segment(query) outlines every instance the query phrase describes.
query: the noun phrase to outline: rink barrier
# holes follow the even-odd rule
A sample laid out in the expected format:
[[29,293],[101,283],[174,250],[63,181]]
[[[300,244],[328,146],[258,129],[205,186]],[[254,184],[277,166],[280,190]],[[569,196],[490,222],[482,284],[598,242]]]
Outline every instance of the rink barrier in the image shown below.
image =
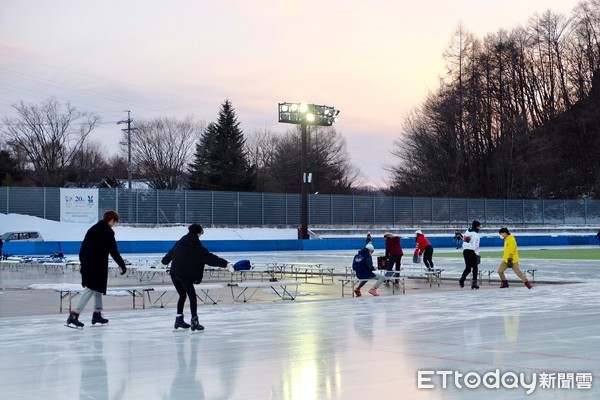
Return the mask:
[[[203,245],[212,252],[294,251],[356,250],[362,248],[365,243],[364,238],[327,238],[323,239],[301,240],[288,239],[283,240],[202,240]],[[78,254],[82,241],[42,241],[40,242],[4,242],[3,253],[14,255],[47,255],[61,251],[65,254]],[[576,246],[587,245],[598,246],[598,239],[592,235],[584,236],[516,235],[517,240],[520,247],[535,246]],[[175,241],[116,241],[120,252],[126,254],[157,253],[166,253],[174,245]],[[427,237],[435,249],[456,248],[453,237],[435,237]],[[481,247],[503,247],[503,240],[499,237],[485,237],[481,238]],[[412,250],[415,246],[414,238],[402,238],[402,248]],[[374,249],[385,249],[385,244],[383,238],[373,238]]]

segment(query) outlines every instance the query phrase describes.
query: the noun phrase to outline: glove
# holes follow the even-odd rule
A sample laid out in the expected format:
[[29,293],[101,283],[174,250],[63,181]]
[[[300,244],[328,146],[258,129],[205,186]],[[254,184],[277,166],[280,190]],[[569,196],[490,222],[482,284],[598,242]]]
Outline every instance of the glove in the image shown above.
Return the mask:
[[513,268],[513,260],[512,258],[508,258],[507,263],[507,267],[509,268]]
[[481,259],[480,255],[477,255],[477,264],[479,265],[481,263]]
[[120,267],[121,271],[120,274],[122,275],[126,274],[127,270],[126,266],[124,265]]
[[233,264],[231,263],[227,263],[226,267],[224,268],[227,270],[231,273],[233,274],[235,271],[234,267],[233,269]]
[[165,268],[169,265],[168,264],[164,264],[160,261],[159,261],[153,266],[152,267],[152,268],[159,269],[167,269]]

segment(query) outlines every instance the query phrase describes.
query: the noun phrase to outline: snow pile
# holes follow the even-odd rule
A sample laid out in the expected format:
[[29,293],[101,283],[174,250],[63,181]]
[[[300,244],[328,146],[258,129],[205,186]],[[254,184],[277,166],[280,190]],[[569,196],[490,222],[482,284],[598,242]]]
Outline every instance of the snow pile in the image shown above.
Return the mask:
[[[12,231],[39,231],[45,241],[81,241],[91,225],[72,223],[63,223],[26,215],[14,214],[0,214],[0,234]],[[206,228],[201,240],[270,240],[297,239],[297,229],[260,228]],[[177,240],[187,232],[187,225],[149,228],[142,228],[123,226],[119,224],[114,229],[117,240],[121,241],[128,240],[132,241],[167,240]]]

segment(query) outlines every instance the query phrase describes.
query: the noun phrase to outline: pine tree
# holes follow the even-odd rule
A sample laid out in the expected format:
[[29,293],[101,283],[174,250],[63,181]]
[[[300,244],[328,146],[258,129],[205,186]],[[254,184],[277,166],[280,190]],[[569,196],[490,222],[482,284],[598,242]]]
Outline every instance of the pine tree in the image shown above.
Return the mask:
[[255,187],[255,169],[249,165],[248,157],[244,148],[245,140],[234,110],[230,101],[226,100],[222,105],[216,123],[210,123],[204,131],[197,146],[193,162],[190,166],[190,188],[198,190],[249,191],[253,191]]

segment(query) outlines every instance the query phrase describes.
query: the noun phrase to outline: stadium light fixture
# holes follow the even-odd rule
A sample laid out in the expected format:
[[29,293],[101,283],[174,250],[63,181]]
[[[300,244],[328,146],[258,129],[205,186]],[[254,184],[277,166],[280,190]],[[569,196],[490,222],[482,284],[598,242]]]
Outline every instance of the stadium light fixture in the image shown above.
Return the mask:
[[301,153],[301,227],[298,233],[298,239],[309,239],[308,230],[308,186],[312,181],[312,173],[307,171],[307,125],[322,126],[330,126],[337,121],[340,111],[331,106],[300,103],[292,103],[284,102],[278,104],[279,115],[279,123],[284,123],[297,124],[301,125],[302,142]]

